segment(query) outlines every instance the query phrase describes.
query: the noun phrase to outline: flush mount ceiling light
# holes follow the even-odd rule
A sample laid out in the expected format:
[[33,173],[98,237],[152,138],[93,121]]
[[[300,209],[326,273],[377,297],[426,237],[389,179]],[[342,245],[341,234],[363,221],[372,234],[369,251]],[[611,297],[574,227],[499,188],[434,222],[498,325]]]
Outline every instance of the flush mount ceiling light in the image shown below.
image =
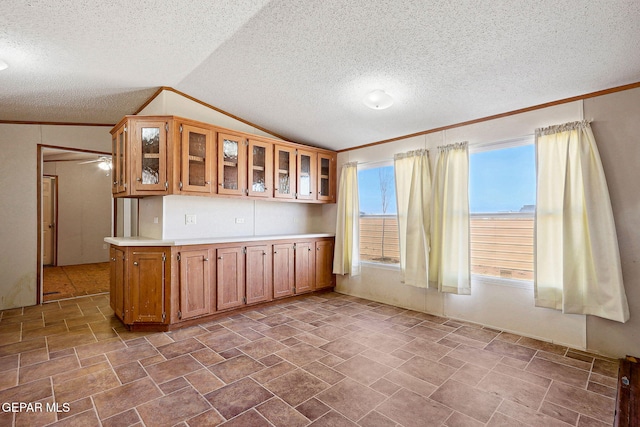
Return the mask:
[[1,58],[0,60],[0,71],[8,68],[8,64],[4,61]]
[[374,90],[366,95],[363,102],[369,108],[378,110],[385,109],[389,107],[393,104],[393,98],[383,90]]

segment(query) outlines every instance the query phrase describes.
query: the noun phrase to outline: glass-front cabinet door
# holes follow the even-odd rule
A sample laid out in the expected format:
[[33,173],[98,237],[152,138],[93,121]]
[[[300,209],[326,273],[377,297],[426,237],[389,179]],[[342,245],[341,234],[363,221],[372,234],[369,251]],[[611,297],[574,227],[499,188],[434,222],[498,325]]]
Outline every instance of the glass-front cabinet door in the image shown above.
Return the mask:
[[332,155],[322,153],[318,153],[317,162],[317,199],[321,201],[332,201],[333,197],[332,184],[333,184],[332,173],[333,166],[332,163],[334,160]]
[[248,143],[248,163],[249,167],[248,174],[248,193],[250,196],[269,197],[273,194],[273,187],[272,183],[273,177],[272,168],[273,162],[272,158],[273,152],[273,147],[271,143],[264,141],[250,139]]
[[131,136],[132,150],[132,155],[134,162],[134,169],[133,173],[134,187],[136,191],[167,191],[168,186],[167,175],[167,155],[166,151],[167,145],[167,132],[168,124],[163,121],[134,121],[133,132]]
[[186,124],[180,124],[181,146],[181,171],[180,190],[184,192],[191,192],[210,193],[215,186],[212,182],[214,161],[214,151],[211,130]]
[[245,194],[246,186],[246,141],[244,137],[231,134],[219,133],[218,138],[218,194],[240,195]]
[[120,127],[113,131],[112,136],[112,173],[111,171],[112,179],[112,194],[117,195],[126,191],[126,166],[127,164],[125,160],[126,152],[125,150],[126,146],[126,125],[122,124]]
[[284,146],[276,145],[274,151],[274,186],[275,184],[274,198],[280,198],[291,199],[295,198],[296,185],[295,172],[296,159],[295,148]]
[[304,150],[298,150],[297,161],[297,199],[315,199],[316,164],[316,153]]

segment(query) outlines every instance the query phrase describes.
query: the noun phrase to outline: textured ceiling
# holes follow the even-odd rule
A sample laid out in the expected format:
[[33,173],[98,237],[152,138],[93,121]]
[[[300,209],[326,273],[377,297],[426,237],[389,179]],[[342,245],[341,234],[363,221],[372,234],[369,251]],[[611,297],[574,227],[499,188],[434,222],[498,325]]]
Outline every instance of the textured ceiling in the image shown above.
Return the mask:
[[[293,140],[336,149],[341,149],[640,81],[640,4],[637,0],[443,1],[401,0],[325,0],[321,2],[281,0],[219,2],[201,1],[29,1],[5,0],[0,3],[0,56],[11,68],[0,72],[0,120],[16,120],[112,123],[133,112],[160,86],[169,86]],[[368,110],[361,100],[372,89],[383,89],[393,96],[395,104],[385,111]]]

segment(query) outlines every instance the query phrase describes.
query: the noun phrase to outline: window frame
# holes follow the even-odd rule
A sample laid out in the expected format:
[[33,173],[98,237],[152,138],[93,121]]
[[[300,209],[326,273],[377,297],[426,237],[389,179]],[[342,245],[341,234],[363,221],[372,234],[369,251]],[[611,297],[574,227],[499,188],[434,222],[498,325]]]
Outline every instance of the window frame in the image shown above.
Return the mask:
[[[515,138],[503,140],[472,143],[469,146],[469,152],[470,160],[472,154],[531,145],[535,145],[535,135],[531,134]],[[534,280],[508,278],[471,273],[471,283],[496,285],[529,290],[534,291]],[[509,218],[533,218],[534,222],[534,241],[533,243],[535,251],[535,209],[532,213],[514,212],[495,212],[469,213],[470,219],[474,217]],[[535,278],[535,259],[533,262],[533,274]],[[536,159],[534,159],[534,166],[538,172],[535,165]]]
[[[390,167],[394,168],[393,172],[394,184],[394,195],[395,193],[395,165],[393,159],[385,159],[357,164],[357,174],[361,171],[386,167]],[[386,263],[369,260],[364,260],[360,258],[361,265],[388,270],[400,270],[400,262],[391,264],[392,263]],[[364,216],[379,217],[383,216],[397,219],[397,208],[395,214],[366,215],[359,215],[359,219]],[[358,182],[360,186],[360,181],[358,181]],[[361,211],[359,206],[359,212]]]

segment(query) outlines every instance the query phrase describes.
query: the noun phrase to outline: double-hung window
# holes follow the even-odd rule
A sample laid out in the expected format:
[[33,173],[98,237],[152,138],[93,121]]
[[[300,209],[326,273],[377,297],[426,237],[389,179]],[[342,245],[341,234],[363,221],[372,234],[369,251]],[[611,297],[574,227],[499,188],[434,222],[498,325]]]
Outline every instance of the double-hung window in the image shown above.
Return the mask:
[[469,179],[470,227],[471,272],[474,275],[533,281],[534,222],[536,187],[535,148],[533,136],[514,140],[470,147]]
[[392,160],[373,164],[358,166],[358,189],[360,209],[360,253],[361,261],[388,264],[399,264],[398,230],[394,170]]

